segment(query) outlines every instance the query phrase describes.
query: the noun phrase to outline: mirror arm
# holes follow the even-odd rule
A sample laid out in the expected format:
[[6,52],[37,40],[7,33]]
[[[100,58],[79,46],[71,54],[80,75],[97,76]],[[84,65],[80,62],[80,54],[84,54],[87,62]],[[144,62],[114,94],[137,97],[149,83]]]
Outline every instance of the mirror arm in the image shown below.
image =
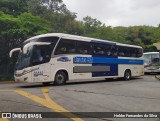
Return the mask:
[[23,47],[23,53],[26,54],[27,50],[28,47],[36,45],[39,46],[44,45],[48,45],[52,43],[46,42],[31,42],[27,44]]
[[13,52],[20,51],[21,51],[21,48],[15,48],[11,50],[9,54],[10,59],[11,58],[13,53]]

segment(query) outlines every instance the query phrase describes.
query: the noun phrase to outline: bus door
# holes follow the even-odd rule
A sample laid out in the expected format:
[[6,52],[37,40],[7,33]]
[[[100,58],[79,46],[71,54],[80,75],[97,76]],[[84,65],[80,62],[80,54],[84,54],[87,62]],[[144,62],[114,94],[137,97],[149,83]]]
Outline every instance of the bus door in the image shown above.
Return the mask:
[[34,81],[37,82],[45,82],[50,81],[50,62],[49,64],[50,57],[51,56],[46,53],[46,46],[35,46],[33,51],[32,60],[32,70],[34,70],[32,74],[33,79],[33,83]]

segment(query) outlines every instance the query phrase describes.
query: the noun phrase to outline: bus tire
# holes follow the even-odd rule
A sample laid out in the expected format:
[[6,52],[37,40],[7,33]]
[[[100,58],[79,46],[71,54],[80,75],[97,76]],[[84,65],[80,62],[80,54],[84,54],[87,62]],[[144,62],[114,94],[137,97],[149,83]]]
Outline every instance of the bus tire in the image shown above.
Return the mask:
[[131,71],[130,70],[126,70],[124,74],[124,79],[126,80],[130,80],[131,78]]
[[66,74],[62,71],[58,71],[55,76],[54,84],[57,85],[64,85],[66,82],[67,78]]

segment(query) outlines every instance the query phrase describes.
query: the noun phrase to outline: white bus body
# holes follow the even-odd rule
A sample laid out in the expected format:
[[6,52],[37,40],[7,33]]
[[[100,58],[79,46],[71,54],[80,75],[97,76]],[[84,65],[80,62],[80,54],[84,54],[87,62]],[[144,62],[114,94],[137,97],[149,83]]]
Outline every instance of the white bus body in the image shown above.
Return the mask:
[[160,73],[160,56],[159,52],[147,52],[145,53],[144,54],[144,59],[145,73]]
[[[69,80],[89,79],[98,78],[111,78],[124,77],[127,81],[132,77],[144,75],[143,54],[142,47],[138,46],[124,44],[97,39],[72,35],[59,33],[49,33],[51,34],[46,34],[33,37],[29,39],[24,42],[23,49],[20,53],[19,58],[17,62],[14,76],[16,81],[24,81],[32,83],[39,82],[45,83],[54,82],[60,85],[64,83]],[[43,42],[45,43],[43,46]]]

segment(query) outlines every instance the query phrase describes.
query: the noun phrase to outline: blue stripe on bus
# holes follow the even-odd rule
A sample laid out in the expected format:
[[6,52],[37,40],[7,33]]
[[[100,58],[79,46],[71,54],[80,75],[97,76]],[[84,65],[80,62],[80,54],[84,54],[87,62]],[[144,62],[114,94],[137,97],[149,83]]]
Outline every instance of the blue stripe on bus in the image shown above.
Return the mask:
[[73,59],[73,63],[89,64],[99,63],[114,64],[132,64],[143,65],[144,61],[143,60],[133,59],[123,59],[113,58],[99,57],[74,57]]
[[92,72],[92,77],[106,76],[118,76],[118,64],[92,64],[92,66],[101,66],[99,65],[103,66],[101,65],[108,66],[110,67],[110,71],[100,72]]

